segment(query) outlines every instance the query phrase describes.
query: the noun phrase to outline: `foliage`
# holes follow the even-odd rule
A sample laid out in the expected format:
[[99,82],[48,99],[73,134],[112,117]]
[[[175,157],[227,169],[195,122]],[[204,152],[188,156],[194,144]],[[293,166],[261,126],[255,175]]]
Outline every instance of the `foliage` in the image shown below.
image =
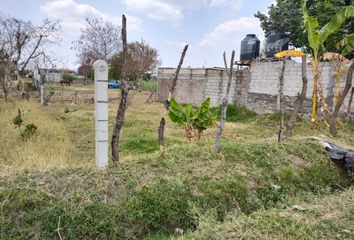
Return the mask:
[[37,130],[37,126],[36,125],[32,123],[28,124],[25,125],[25,129],[22,133],[21,128],[22,127],[24,123],[23,122],[25,121],[23,121],[20,109],[18,109],[18,114],[13,120],[13,122],[15,126],[15,128],[18,128],[20,135],[22,138],[23,139],[28,139],[35,134]]
[[[302,10],[304,17],[304,24],[307,34],[309,45],[312,51],[313,58],[314,58],[312,62],[314,75],[313,85],[312,108],[312,121],[314,122],[318,119],[317,112],[317,99],[319,78],[319,72],[318,65],[319,59],[320,49],[323,48],[329,37],[339,29],[345,20],[354,17],[354,6],[342,8],[335,13],[332,17],[329,22],[325,24],[322,28],[320,28],[318,18],[309,15],[308,11],[306,6],[307,0],[302,0]],[[320,100],[322,105],[324,109],[324,113],[327,114],[328,110],[324,101],[323,94],[319,91]]]
[[175,98],[171,98],[169,111],[168,115],[172,122],[173,122],[185,128],[186,136],[188,143],[191,143],[193,138],[193,131],[196,130],[198,131],[198,138],[200,138],[202,132],[208,128],[212,127],[215,123],[215,119],[209,107],[210,105],[210,98],[207,98],[201,105],[199,109],[194,109],[191,103],[186,104],[188,105],[183,106],[176,102]]
[[157,90],[157,81],[155,80],[142,80],[140,81],[139,82],[139,89],[144,90]]
[[113,55],[109,61],[110,66],[109,71],[109,80],[116,79],[120,79],[121,75],[122,61],[122,52],[121,52],[117,54]]
[[64,80],[71,82],[74,82],[72,81],[76,78],[75,77],[72,73],[65,72],[61,74],[61,78]]
[[139,78],[143,78],[147,74],[154,72],[161,63],[161,59],[160,61],[159,56],[158,50],[152,47],[152,46],[142,39],[139,43],[139,41],[128,43],[126,70],[127,74],[131,77],[134,82]]
[[[304,32],[305,28],[303,24],[303,14],[301,8],[301,1],[297,0],[283,1],[285,0],[277,0],[276,3],[269,6],[268,14],[258,12],[254,15],[261,21],[261,27],[266,34],[275,29],[289,33],[290,42],[294,47],[301,48],[308,53],[310,52],[311,48],[306,33]],[[331,18],[336,13],[343,7],[353,5],[352,1],[332,0],[325,0],[323,1],[308,1],[306,4],[309,14],[317,19],[319,27],[323,27]],[[324,46],[327,51],[338,52],[336,44],[339,40],[347,36],[348,33],[354,33],[354,25],[350,23],[354,20],[348,19],[345,23],[340,26],[329,38],[327,42],[324,43]]]
[[18,114],[13,120],[13,122],[16,128],[20,129],[20,128],[23,124],[23,120],[22,118],[20,109],[18,109]]

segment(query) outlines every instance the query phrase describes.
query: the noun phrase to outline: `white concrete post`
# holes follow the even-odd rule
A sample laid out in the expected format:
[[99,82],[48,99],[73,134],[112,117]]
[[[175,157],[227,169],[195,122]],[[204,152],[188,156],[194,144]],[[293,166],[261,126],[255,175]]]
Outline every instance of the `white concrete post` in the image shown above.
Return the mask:
[[40,93],[41,101],[41,105],[43,105],[44,101],[44,93],[43,84],[41,80],[40,89]]
[[108,165],[108,94],[107,90],[108,78],[108,67],[107,63],[103,60],[97,60],[93,65],[94,69],[95,89],[95,134],[96,142],[95,140],[96,152],[96,166],[100,169],[105,169]]

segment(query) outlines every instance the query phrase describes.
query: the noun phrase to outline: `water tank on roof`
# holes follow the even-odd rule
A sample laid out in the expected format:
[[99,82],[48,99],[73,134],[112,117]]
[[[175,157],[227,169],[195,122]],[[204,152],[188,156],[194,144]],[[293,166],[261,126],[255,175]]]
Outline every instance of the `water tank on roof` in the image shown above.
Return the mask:
[[274,57],[275,54],[281,51],[288,50],[288,44],[290,39],[289,38],[288,34],[285,33],[277,30],[272,30],[266,37],[266,56],[267,58],[271,58]]
[[258,56],[259,58],[260,45],[260,41],[256,36],[255,34],[247,34],[245,38],[241,41],[240,60],[241,61],[250,61],[255,60]]

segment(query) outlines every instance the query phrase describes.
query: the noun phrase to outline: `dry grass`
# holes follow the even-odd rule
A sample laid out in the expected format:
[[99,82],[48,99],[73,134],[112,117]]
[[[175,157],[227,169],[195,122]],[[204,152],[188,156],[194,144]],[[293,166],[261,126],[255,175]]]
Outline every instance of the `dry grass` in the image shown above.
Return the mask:
[[[0,112],[1,116],[0,121],[0,140],[1,144],[0,157],[0,174],[8,174],[12,172],[27,169],[35,169],[46,170],[54,168],[61,168],[77,166],[78,165],[72,157],[73,148],[68,131],[68,127],[62,122],[57,120],[48,114],[47,110],[36,103],[30,102],[17,102],[13,103],[2,103]],[[22,118],[25,124],[34,123],[38,128],[37,133],[29,139],[23,139],[13,123],[13,120],[17,114],[19,108],[22,113]],[[80,161],[80,165],[88,166],[93,165],[88,162],[84,164]]]

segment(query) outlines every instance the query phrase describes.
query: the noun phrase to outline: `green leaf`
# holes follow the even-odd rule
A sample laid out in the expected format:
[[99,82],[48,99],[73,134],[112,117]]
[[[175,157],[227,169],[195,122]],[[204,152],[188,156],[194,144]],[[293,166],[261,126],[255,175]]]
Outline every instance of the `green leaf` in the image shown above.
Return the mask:
[[306,7],[306,0],[302,0],[302,8],[304,19],[304,25],[306,29],[309,43],[311,48],[312,48],[315,60],[317,57],[320,46],[323,42],[320,37],[318,29],[319,27],[318,21],[316,18],[309,16]]
[[349,54],[353,51],[354,51],[354,34],[350,34],[343,39],[337,43],[337,48],[345,48],[342,51],[341,55],[345,56]]
[[354,6],[347,6],[349,7],[344,7],[339,10],[331,19],[329,22],[320,29],[319,34],[320,38],[322,42],[325,42],[330,35],[339,29],[346,19],[353,17],[354,17]]
[[181,105],[176,102],[174,98],[171,98],[170,102],[170,106],[169,110],[168,115],[172,122],[173,122],[179,125],[185,126],[186,124],[186,116],[185,111]]

